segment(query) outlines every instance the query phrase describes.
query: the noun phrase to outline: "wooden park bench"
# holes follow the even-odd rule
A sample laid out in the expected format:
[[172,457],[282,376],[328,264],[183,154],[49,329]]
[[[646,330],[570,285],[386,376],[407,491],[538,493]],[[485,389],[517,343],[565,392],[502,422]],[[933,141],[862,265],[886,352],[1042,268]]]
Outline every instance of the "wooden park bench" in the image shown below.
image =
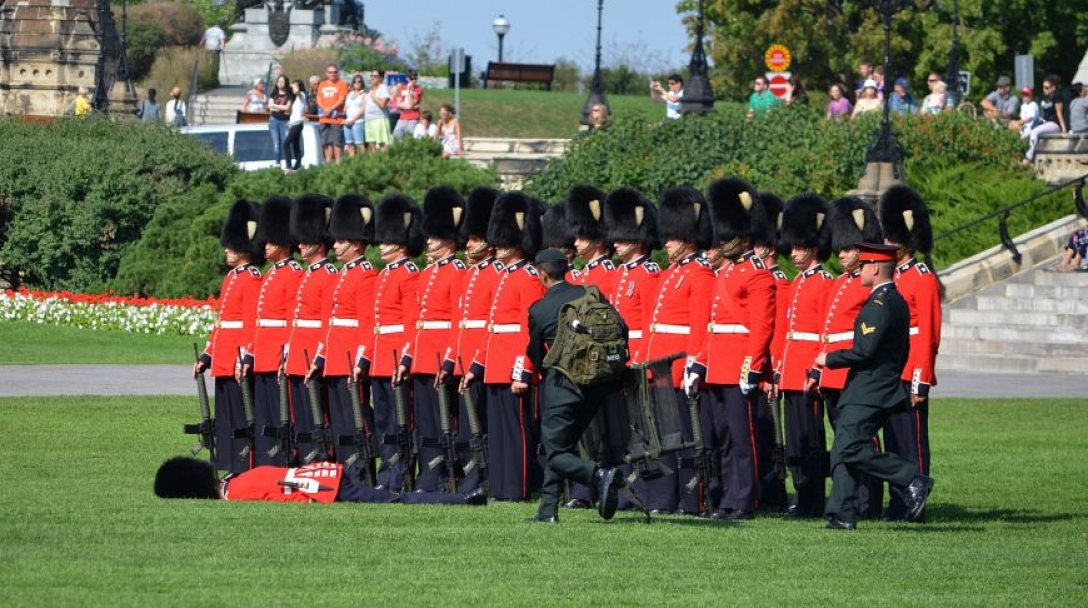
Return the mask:
[[549,91],[554,78],[555,64],[525,64],[511,63],[489,62],[484,80],[484,87],[487,88],[489,82],[496,81],[525,82],[542,83]]

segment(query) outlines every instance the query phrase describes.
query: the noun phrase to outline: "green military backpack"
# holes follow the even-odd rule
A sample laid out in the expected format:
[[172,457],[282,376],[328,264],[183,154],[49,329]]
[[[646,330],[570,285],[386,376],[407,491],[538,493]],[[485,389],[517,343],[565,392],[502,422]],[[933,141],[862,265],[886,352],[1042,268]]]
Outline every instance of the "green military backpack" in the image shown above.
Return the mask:
[[627,329],[616,309],[604,299],[596,286],[585,286],[585,295],[563,305],[560,310],[558,331],[553,345],[543,361],[543,366],[558,371],[566,376],[578,387],[590,386],[621,379],[625,371],[628,354]]

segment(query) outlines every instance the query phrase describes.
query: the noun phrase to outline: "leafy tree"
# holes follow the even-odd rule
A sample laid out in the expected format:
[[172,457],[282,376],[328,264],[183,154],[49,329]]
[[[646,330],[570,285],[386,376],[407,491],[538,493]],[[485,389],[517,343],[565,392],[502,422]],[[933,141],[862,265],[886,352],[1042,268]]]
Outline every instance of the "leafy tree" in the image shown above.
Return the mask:
[[432,76],[449,76],[448,50],[441,38],[440,31],[440,23],[436,21],[432,25],[430,29],[420,37],[413,37],[410,41],[411,50],[404,57],[408,64],[423,75]]

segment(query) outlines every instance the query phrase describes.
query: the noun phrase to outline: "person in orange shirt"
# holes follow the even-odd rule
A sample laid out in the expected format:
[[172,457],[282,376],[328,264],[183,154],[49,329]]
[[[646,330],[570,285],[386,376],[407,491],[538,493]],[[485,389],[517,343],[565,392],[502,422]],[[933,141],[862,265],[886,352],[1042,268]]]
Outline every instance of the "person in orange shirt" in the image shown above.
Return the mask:
[[344,142],[343,130],[344,116],[344,107],[348,92],[348,84],[339,78],[339,70],[334,64],[326,67],[326,79],[318,85],[316,94],[321,137],[326,164],[340,163]]

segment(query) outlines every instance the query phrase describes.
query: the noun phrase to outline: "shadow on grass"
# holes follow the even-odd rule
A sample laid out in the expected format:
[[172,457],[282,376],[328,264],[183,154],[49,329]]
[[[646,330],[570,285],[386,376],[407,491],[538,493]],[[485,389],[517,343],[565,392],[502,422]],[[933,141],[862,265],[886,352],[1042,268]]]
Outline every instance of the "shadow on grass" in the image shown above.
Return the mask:
[[970,508],[952,504],[939,503],[927,507],[927,518],[934,523],[978,522],[1009,523],[1013,524],[1030,525],[1085,519],[1085,513],[1049,513],[1031,509],[993,508]]

